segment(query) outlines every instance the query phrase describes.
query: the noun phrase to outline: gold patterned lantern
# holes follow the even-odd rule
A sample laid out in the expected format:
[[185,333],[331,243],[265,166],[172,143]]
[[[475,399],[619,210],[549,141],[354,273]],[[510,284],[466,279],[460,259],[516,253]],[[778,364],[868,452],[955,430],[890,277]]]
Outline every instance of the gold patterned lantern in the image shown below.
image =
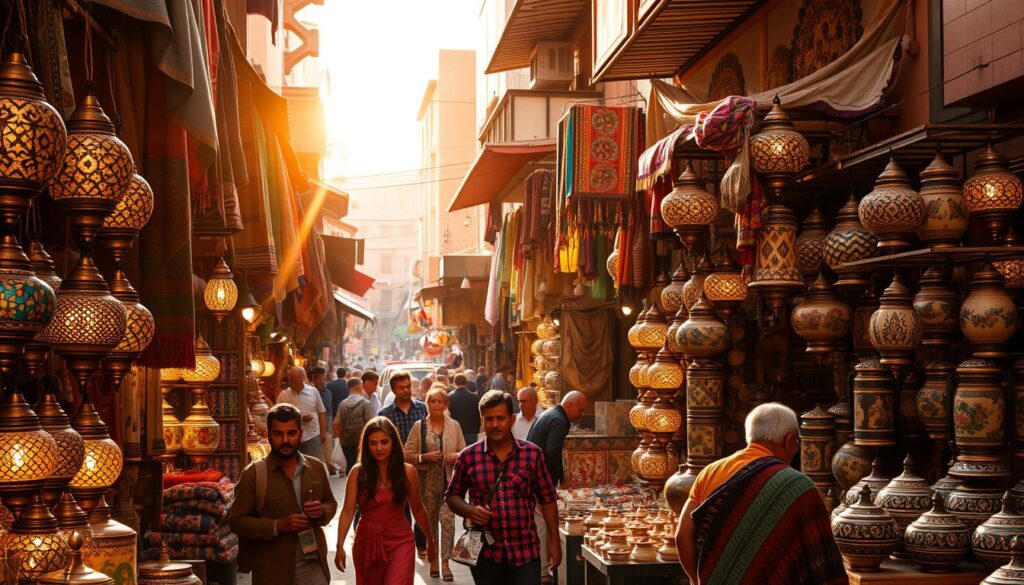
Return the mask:
[[[54,293],[58,293],[61,283],[61,278],[57,275],[54,261],[39,241],[34,240],[29,243],[28,254],[31,269],[37,277],[48,285]],[[34,377],[50,356],[51,347],[40,339],[42,333],[38,333],[33,339],[24,345],[23,360],[27,371],[30,377]]]
[[970,279],[970,293],[963,303],[960,310],[960,329],[971,344],[974,357],[981,358],[1001,358],[1007,355],[1006,344],[1017,329],[1019,318],[1018,311],[1012,299],[1006,292],[1002,275],[989,263],[985,263],[981,269]]
[[817,355],[826,355],[837,350],[851,330],[853,313],[849,306],[839,300],[823,273],[819,273],[817,280],[809,288],[805,300],[793,309],[791,321],[794,331],[807,342],[807,352]]
[[686,282],[683,289],[683,303],[689,311],[699,299],[704,290],[704,284],[707,278],[714,272],[715,268],[711,258],[709,249],[705,249],[704,253],[694,272]]
[[218,262],[204,290],[204,299],[207,309],[215,316],[218,321],[222,321],[224,317],[234,309],[238,299],[238,289],[236,284],[233,280],[233,274],[222,256]]
[[23,511],[3,541],[3,550],[20,555],[19,582],[33,582],[46,573],[62,568],[67,565],[69,550],[64,535],[60,535],[57,521],[42,500],[41,496],[37,494],[30,505]]
[[878,239],[878,248],[887,252],[898,252],[911,247],[913,237],[925,218],[925,205],[920,195],[911,188],[909,179],[893,158],[892,158],[876,181],[875,189],[862,199],[858,208],[859,218],[863,226]]
[[765,301],[775,315],[780,312],[787,298],[805,286],[796,263],[796,237],[797,225],[795,216],[790,209],[782,205],[772,205],[765,211],[765,222],[761,231],[755,271],[753,281],[748,284],[748,288],[756,291]]
[[126,237],[131,241],[137,238],[142,228],[148,223],[153,211],[154,201],[152,189],[146,180],[135,171],[130,175],[128,186],[123,196],[117,203],[111,213],[105,217],[99,232],[99,237],[105,239],[121,236]]
[[139,300],[138,295],[120,265],[111,284],[112,295],[122,302],[125,310],[126,322],[124,337],[112,351],[104,362],[105,369],[110,373],[114,388],[119,388],[124,377],[131,369],[132,364],[152,340],[155,334],[155,322],[151,313]]
[[43,383],[44,390],[35,408],[42,429],[49,433],[55,442],[57,449],[57,465],[44,484],[42,493],[45,502],[52,506],[58,502],[69,483],[79,470],[84,459],[84,440],[78,432],[71,427],[69,418],[60,405],[55,395],[53,385]]
[[269,378],[273,376],[276,372],[276,368],[273,362],[269,360],[264,360],[264,369],[263,374],[259,377],[264,378]]
[[636,337],[638,345],[636,347],[652,351],[657,351],[665,342],[668,326],[662,313],[653,304],[644,314],[644,318],[639,324],[637,330]]
[[835,286],[841,290],[860,290],[869,284],[870,271],[862,268],[847,268],[845,264],[873,257],[877,252],[878,239],[860,224],[857,201],[852,192],[849,199],[838,212],[836,225],[825,239],[822,250],[823,259],[830,268],[840,276]]
[[674,315],[683,303],[684,297],[684,290],[685,284],[689,278],[689,274],[685,264],[685,261],[681,260],[678,267],[672,275],[670,282],[661,292],[661,300],[662,306],[666,315]]
[[713,274],[708,275],[703,284],[703,292],[722,318],[728,322],[737,307],[746,300],[748,293],[747,285],[743,276],[727,251]]
[[777,197],[793,175],[803,169],[808,164],[810,149],[807,140],[795,130],[789,117],[781,107],[781,100],[776,96],[772,108],[761,123],[761,131],[750,139],[750,157],[752,165],[757,174],[765,179],[769,188]]
[[881,356],[881,363],[890,368],[897,379],[902,379],[901,374],[905,373],[913,363],[913,354],[921,340],[922,332],[921,320],[913,306],[911,294],[897,272],[889,286],[881,295],[879,308],[871,317],[869,335],[872,344]]
[[33,494],[37,494],[57,468],[59,455],[56,443],[51,435],[42,429],[38,418],[26,402],[20,392],[15,389],[8,392],[0,406],[0,496],[3,500],[3,504],[17,516],[23,508],[31,502]]
[[926,209],[924,222],[918,229],[918,236],[926,245],[934,247],[956,247],[968,226],[968,215],[964,206],[963,197],[959,181],[959,173],[944,159],[941,152],[937,152],[934,159],[920,174],[921,182],[920,194]]
[[704,190],[702,182],[693,169],[692,165],[688,162],[684,171],[674,183],[673,190],[662,200],[660,209],[663,220],[673,229],[683,244],[691,251],[696,251],[706,235],[708,228],[717,218],[719,211],[719,203],[716,197]]
[[674,392],[683,382],[684,373],[681,367],[668,348],[666,343],[657,353],[654,363],[647,367],[646,374],[646,379],[647,385],[656,391],[663,390],[670,390]]
[[83,397],[83,402],[71,423],[73,428],[81,435],[84,441],[84,455],[82,465],[69,484],[77,502],[87,513],[92,511],[101,497],[106,493],[119,477],[123,467],[123,455],[120,448],[110,437],[108,429],[86,393]]
[[[1003,260],[993,261],[992,263],[996,270],[1005,278],[1005,286],[1008,291],[1017,294],[1024,290],[1024,257],[1017,256]],[[1003,245],[1007,247],[1014,247],[1019,245],[1018,237],[1014,229],[1010,226],[1005,235],[1003,241]]]
[[993,241],[998,241],[1000,234],[1006,226],[1011,215],[1019,209],[1024,201],[1024,186],[1019,178],[1010,171],[1006,157],[996,151],[990,143],[975,162],[973,175],[964,183],[963,190],[964,205],[970,214],[979,218],[992,236]]
[[200,333],[196,339],[194,344],[195,362],[195,367],[182,369],[182,379],[189,384],[209,384],[217,380],[220,374],[221,369],[221,365],[219,361],[213,354],[209,346]]
[[537,325],[536,332],[539,339],[546,340],[552,339],[558,336],[558,331],[551,319],[550,315],[546,315],[544,319]]
[[531,343],[530,350],[532,354],[536,356],[542,354],[543,345],[545,340],[541,339],[536,339]]
[[826,219],[816,204],[811,212],[805,219],[802,225],[802,229],[796,241],[797,265],[806,282],[811,282],[815,279],[823,262],[822,250],[825,238],[829,235]]
[[913,301],[914,308],[920,318],[923,328],[922,345],[948,346],[957,331],[960,296],[956,291],[946,269],[936,266],[932,266],[926,269],[919,282],[920,288]]

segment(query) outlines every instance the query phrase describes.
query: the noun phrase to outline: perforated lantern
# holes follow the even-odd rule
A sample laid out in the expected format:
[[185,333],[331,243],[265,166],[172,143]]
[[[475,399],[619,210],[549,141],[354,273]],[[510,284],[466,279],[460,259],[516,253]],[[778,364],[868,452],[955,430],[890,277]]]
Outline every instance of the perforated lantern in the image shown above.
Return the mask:
[[221,367],[219,360],[215,357],[206,341],[199,335],[196,339],[194,344],[195,360],[195,368],[182,368],[182,379],[189,384],[209,384],[215,381],[220,375]]
[[719,315],[728,322],[737,307],[746,300],[748,293],[747,284],[737,265],[733,261],[729,254],[725,253],[723,259],[716,268],[715,272],[707,276],[703,285],[703,291],[707,298],[714,306]]
[[689,277],[685,262],[681,260],[677,268],[671,277],[670,283],[661,291],[661,300],[664,310],[667,315],[672,315],[677,312],[684,299],[684,286]]
[[233,274],[222,256],[218,262],[204,290],[204,301],[208,310],[220,321],[233,310],[238,299],[238,289],[236,284],[233,280]]
[[[1024,257],[1018,255],[1002,260],[993,261],[992,265],[1004,276],[1006,289],[1014,293],[1020,293],[1024,288]],[[1007,247],[1018,246],[1020,243],[1015,230],[1012,227],[1007,230],[1003,240],[1003,245]]]
[[84,458],[84,441],[80,434],[71,427],[69,418],[62,408],[54,393],[52,385],[44,384],[44,391],[34,409],[38,416],[42,429],[49,433],[55,442],[57,450],[57,465],[44,484],[43,497],[47,504],[52,506],[57,503],[62,493],[79,470]]
[[705,249],[704,253],[696,268],[684,285],[683,292],[683,301],[688,311],[697,302],[704,291],[704,284],[707,278],[714,272],[715,268],[710,255],[710,251]]
[[112,294],[123,303],[126,317],[125,333],[122,339],[105,360],[104,367],[110,373],[114,387],[119,388],[124,377],[131,369],[132,364],[151,342],[155,334],[155,322],[151,313],[139,300],[139,295],[128,280],[124,271],[118,268],[111,285]]
[[799,269],[806,282],[811,282],[816,278],[823,261],[822,250],[825,239],[829,233],[824,215],[816,205],[803,222],[801,231],[797,238],[797,261]]
[[1019,209],[1024,201],[1024,186],[1019,178],[1010,171],[1006,157],[996,151],[990,143],[975,162],[973,175],[964,183],[963,190],[964,205],[970,214],[979,218],[992,236],[993,241],[997,241],[1000,234],[1007,224],[1011,215]]
[[858,214],[858,202],[852,194],[837,214],[836,225],[826,238],[823,244],[822,253],[825,263],[840,276],[835,285],[839,290],[860,290],[869,284],[870,270],[843,267],[848,263],[873,257],[877,252],[877,238],[868,231],[860,222]]
[[791,177],[807,165],[811,153],[807,140],[794,128],[790,119],[781,106],[781,101],[776,97],[772,108],[761,123],[761,131],[750,138],[750,158],[754,170],[765,179],[769,187],[777,197]]
[[908,177],[892,158],[877,180],[873,191],[864,197],[859,204],[858,211],[860,221],[878,240],[878,248],[887,252],[897,252],[910,248],[915,234],[925,218],[924,202],[920,195],[911,188]]
[[716,197],[704,190],[702,182],[688,162],[684,171],[674,183],[673,190],[662,200],[660,209],[663,220],[673,229],[683,244],[691,251],[696,251],[706,235],[708,228],[717,218],[719,211],[719,204]]
[[8,554],[15,554],[20,556],[19,582],[34,582],[44,574],[63,568],[67,564],[69,551],[65,536],[59,533],[58,522],[37,493],[31,505],[24,510],[10,531],[3,540],[2,547]]
[[17,515],[31,500],[33,495],[41,489],[57,468],[59,459],[58,447],[52,436],[42,429],[38,418],[18,391],[8,391],[0,406],[0,495],[4,505]]
[[84,438],[84,458],[80,468],[70,483],[71,490],[80,506],[88,513],[94,509],[100,499],[111,487],[119,477],[123,467],[123,455],[120,448],[111,438],[107,427],[86,394],[85,400],[72,420],[72,427]]

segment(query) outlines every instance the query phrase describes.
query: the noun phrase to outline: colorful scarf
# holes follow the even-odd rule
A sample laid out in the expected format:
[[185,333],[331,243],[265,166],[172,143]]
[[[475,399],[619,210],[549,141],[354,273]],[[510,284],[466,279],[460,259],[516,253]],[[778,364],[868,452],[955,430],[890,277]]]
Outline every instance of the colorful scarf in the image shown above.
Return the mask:
[[698,584],[735,585],[835,585],[849,583],[841,556],[832,536],[829,515],[813,482],[806,476],[773,457],[764,457],[751,462],[720,487],[692,513],[697,535]]

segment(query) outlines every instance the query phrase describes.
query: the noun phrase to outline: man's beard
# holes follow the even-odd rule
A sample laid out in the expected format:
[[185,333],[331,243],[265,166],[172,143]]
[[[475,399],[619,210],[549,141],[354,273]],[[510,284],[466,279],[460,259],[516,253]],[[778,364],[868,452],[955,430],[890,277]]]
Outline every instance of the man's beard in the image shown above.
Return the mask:
[[[296,457],[298,452],[298,448],[286,443],[284,443],[277,447],[272,446],[272,451],[278,458],[283,459],[288,459]],[[290,453],[282,453],[281,449],[286,448],[292,449]]]

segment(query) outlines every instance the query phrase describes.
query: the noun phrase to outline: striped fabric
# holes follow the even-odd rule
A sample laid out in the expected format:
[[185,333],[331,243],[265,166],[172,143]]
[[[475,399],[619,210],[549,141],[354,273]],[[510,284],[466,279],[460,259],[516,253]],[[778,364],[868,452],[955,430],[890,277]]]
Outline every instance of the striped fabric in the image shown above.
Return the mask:
[[751,462],[712,494],[693,514],[697,535],[699,584],[730,585],[779,584],[797,585],[808,584],[835,585],[849,583],[841,556],[831,534],[829,515],[812,481],[774,457],[765,457]]

